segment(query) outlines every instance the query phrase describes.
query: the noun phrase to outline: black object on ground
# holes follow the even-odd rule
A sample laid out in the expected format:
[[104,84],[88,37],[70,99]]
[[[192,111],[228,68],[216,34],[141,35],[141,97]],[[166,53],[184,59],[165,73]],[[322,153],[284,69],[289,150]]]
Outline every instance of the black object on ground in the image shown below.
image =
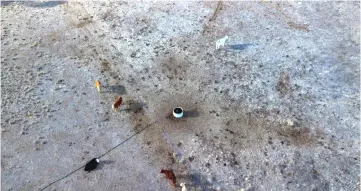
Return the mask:
[[98,158],[94,158],[88,162],[85,166],[84,170],[89,172],[97,168],[97,167],[99,163],[99,159]]

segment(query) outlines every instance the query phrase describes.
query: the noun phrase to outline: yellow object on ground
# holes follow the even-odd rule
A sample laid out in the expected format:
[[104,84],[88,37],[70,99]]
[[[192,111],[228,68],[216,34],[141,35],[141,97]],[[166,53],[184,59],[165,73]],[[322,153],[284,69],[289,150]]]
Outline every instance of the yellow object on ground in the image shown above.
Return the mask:
[[101,84],[99,80],[96,80],[95,83],[95,85],[98,90],[99,93],[101,90]]

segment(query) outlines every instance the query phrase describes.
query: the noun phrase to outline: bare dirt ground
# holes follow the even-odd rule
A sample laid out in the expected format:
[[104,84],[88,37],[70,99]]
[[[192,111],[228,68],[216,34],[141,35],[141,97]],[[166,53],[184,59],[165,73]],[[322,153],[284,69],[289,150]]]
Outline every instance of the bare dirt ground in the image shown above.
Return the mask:
[[[2,190],[181,190],[179,183],[184,182],[189,190],[357,190],[359,186],[360,162],[360,2],[257,2],[125,2],[1,2],[1,186]],[[178,184],[174,189],[160,173],[160,169],[174,169]],[[100,157],[101,163],[97,170],[87,173],[81,167],[93,157]],[[174,105],[185,108],[186,116],[178,121],[168,117]],[[225,47],[215,51],[215,41],[226,35],[230,36]],[[111,105],[120,94],[125,102],[118,112],[113,111]],[[97,78],[103,83],[103,91],[99,94],[93,84]]]

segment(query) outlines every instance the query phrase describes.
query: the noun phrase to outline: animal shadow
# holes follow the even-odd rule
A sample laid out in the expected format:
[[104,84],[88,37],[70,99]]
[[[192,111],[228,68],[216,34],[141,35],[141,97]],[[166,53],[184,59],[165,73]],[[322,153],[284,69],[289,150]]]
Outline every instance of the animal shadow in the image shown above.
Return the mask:
[[122,85],[111,85],[107,86],[103,86],[105,90],[106,91],[102,91],[102,93],[114,93],[120,95],[126,94],[126,91],[124,86]]
[[146,104],[145,103],[136,102],[132,103],[129,103],[129,104],[128,108],[122,109],[118,111],[128,111],[136,113],[142,110],[144,106],[145,108],[146,106]]
[[137,102],[133,103],[132,102],[129,106],[129,110],[133,112],[137,112],[143,109],[144,104]]
[[227,49],[238,50],[244,50],[249,46],[253,45],[254,44],[247,43],[243,44],[234,44],[226,46],[229,48]]

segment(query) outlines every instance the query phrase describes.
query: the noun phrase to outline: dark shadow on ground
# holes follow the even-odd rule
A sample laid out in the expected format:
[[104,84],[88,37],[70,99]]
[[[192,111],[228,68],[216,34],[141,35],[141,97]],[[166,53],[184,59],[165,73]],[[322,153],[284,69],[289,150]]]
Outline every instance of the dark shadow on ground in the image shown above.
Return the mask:
[[1,6],[7,6],[14,2],[17,2],[15,1],[1,1],[0,4],[1,2]]
[[184,111],[184,118],[195,118],[199,116],[201,114],[195,109],[191,110]]
[[22,4],[29,7],[44,8],[54,7],[62,4],[67,3],[67,1],[56,1],[40,2],[34,2],[30,1],[28,2],[21,2],[21,4]]
[[111,164],[116,162],[112,160],[102,160],[104,161],[100,160],[100,162],[96,170],[100,170],[106,165]]
[[144,107],[145,105],[146,104],[137,102],[135,103],[131,103],[129,106],[129,110],[133,112],[137,112],[143,109],[143,105]]
[[126,94],[126,91],[124,86],[122,85],[112,85],[108,86],[103,86],[103,88],[104,90],[100,92],[105,93],[113,93],[117,94],[122,95]]
[[145,103],[135,102],[136,103],[131,103],[128,105],[129,106],[123,109],[119,109],[118,111],[128,111],[136,113],[139,111],[140,111],[144,108],[142,107],[146,107],[146,104]]
[[249,46],[253,45],[254,44],[246,43],[244,44],[235,44],[229,45],[228,44],[227,49],[238,50],[244,50]]
[[[206,178],[201,175],[196,173],[191,173],[193,174],[185,175],[178,175],[177,178],[185,180],[186,184],[186,186],[188,189],[189,190],[199,190],[199,188],[203,191],[212,191],[214,190],[214,186],[217,185],[217,181],[213,176],[212,181],[213,182],[209,182]],[[226,189],[224,190],[229,190],[227,189]],[[221,190],[223,190],[222,188]]]

